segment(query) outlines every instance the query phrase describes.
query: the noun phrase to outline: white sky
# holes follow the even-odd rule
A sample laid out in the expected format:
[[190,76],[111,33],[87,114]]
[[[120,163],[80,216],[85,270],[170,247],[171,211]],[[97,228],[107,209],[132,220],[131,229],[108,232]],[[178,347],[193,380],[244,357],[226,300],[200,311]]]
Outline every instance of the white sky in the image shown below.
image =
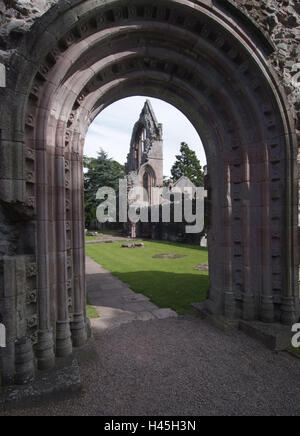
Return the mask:
[[[147,97],[131,97],[119,101],[111,105],[103,111],[99,115],[90,126],[86,139],[84,153],[87,157],[97,157],[97,152],[102,148],[107,152],[110,157],[122,164],[125,164],[129,150],[132,132],[134,125],[139,118],[142,109]],[[175,108],[169,104],[161,100],[149,98],[151,102],[158,121],[163,124],[164,154],[164,176],[170,176],[170,171],[175,161],[175,157],[180,151],[180,146],[181,142],[186,142],[196,153],[203,167],[206,163],[206,156],[200,139],[195,129],[185,116]]]

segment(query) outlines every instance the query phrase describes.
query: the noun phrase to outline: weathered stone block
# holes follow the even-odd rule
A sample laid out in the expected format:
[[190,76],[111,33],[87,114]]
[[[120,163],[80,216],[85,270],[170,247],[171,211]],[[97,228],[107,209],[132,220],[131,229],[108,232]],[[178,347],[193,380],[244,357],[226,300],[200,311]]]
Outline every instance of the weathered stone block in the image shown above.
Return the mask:
[[291,340],[292,336],[291,329],[288,327],[283,326],[279,324],[267,324],[260,322],[254,322],[240,321],[239,325],[241,330],[248,335],[258,340],[272,350],[280,351],[286,349],[291,346]]

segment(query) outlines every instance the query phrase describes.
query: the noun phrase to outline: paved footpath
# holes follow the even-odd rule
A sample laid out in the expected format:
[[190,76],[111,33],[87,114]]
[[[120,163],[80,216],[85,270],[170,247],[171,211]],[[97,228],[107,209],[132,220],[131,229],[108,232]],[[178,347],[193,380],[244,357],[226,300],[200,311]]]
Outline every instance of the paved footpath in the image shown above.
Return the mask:
[[160,319],[156,308],[145,299],[132,294],[131,290],[88,259],[87,270],[87,282],[91,298],[102,316],[99,320],[93,321],[93,330],[99,358],[80,364],[81,377],[84,388],[83,393],[78,397],[60,402],[49,401],[47,405],[8,413],[12,415],[78,415],[131,416],[146,415],[150,416],[255,415],[300,415],[300,361],[285,353],[273,353],[241,332],[225,333],[218,330],[203,320],[190,316],[171,317]]
[[86,265],[87,286],[90,304],[95,306],[100,318],[91,321],[94,329],[98,332],[117,327],[121,325],[134,321],[147,321],[157,319],[164,319],[172,317],[177,317],[177,313],[169,309],[160,309],[152,303],[144,295],[133,292],[128,286],[112,275],[97,263],[90,258],[87,258]]

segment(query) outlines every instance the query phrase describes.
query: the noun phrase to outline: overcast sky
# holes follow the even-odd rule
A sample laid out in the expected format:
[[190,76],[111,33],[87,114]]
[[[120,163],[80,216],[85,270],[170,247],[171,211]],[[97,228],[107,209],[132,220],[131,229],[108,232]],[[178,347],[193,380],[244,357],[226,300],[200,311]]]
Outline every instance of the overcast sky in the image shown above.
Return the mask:
[[[87,135],[85,146],[84,155],[91,157],[96,157],[98,151],[102,148],[107,152],[110,157],[122,164],[126,162],[129,150],[132,132],[134,125],[139,118],[142,109],[146,100],[146,97],[131,97],[119,101],[106,108],[94,121],[91,125]],[[187,142],[192,149],[195,150],[202,166],[206,164],[206,157],[199,137],[195,129],[184,115],[172,106],[161,100],[149,98],[151,102],[158,121],[163,124],[164,154],[164,176],[170,176],[170,171],[175,161],[176,154],[179,154],[181,141]]]

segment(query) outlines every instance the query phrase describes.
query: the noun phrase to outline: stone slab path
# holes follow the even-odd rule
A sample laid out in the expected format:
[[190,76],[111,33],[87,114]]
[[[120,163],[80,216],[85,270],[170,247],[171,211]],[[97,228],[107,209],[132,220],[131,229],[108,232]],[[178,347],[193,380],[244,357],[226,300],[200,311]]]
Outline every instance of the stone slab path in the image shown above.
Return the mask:
[[89,301],[91,305],[95,306],[100,318],[91,320],[92,326],[99,331],[110,329],[134,321],[147,321],[157,319],[164,319],[172,317],[177,317],[177,313],[170,309],[160,309],[152,303],[144,295],[133,292],[128,286],[112,275],[101,266],[90,258],[87,257],[86,262],[87,288],[89,297]]

